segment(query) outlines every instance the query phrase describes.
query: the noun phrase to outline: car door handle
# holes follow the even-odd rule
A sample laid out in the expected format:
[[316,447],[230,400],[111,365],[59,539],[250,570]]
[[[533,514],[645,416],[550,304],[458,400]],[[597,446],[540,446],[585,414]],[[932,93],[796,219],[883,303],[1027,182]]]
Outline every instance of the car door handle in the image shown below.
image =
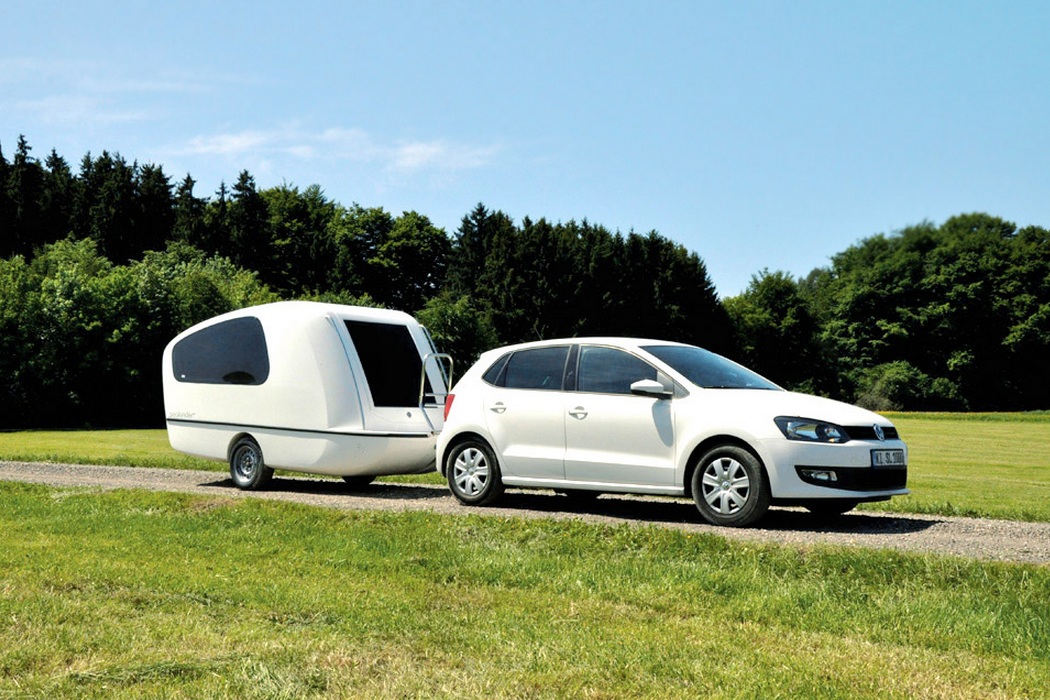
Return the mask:
[[576,407],[568,412],[573,417],[581,420],[587,417],[588,411],[581,406]]
[[506,411],[506,406],[501,402],[499,402],[490,407],[490,411],[495,412],[493,413],[501,414]]

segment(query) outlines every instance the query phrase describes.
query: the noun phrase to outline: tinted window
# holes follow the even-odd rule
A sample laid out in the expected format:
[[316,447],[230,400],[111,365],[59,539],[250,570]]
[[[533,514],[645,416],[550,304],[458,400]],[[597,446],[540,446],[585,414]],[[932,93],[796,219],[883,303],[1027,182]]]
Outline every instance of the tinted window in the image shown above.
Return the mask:
[[172,353],[173,372],[177,381],[194,383],[259,385],[266,381],[269,371],[269,362],[265,338],[261,323],[255,317],[245,317],[222,322],[205,328],[182,339],[174,347]]
[[484,373],[483,378],[487,383],[495,385],[500,385],[500,380],[501,374],[511,354],[507,354],[502,356]]
[[[422,360],[408,328],[403,325],[353,321],[344,321],[364,370],[366,380],[372,395],[373,404],[378,407],[410,407],[419,405],[419,395]],[[433,393],[428,381],[424,390],[428,393]]]
[[777,386],[754,372],[711,352],[692,346],[650,346],[643,349],[665,362],[698,386],[705,388],[754,389],[780,390]]
[[515,352],[508,360],[500,384],[508,388],[552,390],[561,390],[568,347],[543,347]]
[[578,378],[578,391],[589,392],[623,394],[630,394],[630,384],[645,379],[657,380],[657,370],[642,360],[621,350],[613,348],[583,346],[580,351]]

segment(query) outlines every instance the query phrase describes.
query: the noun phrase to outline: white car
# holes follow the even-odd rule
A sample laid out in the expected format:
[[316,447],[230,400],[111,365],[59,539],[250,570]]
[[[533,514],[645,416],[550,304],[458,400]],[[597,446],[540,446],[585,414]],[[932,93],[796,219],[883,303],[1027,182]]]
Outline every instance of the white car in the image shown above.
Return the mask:
[[864,409],[820,397],[788,392],[746,368],[701,348],[672,342],[626,338],[572,338],[515,345],[488,351],[457,382],[446,402],[444,427],[437,441],[436,462],[456,498],[464,504],[485,505],[499,497],[506,486],[553,489],[579,498],[612,492],[692,497],[704,519],[716,525],[745,526],[757,521],[771,505],[802,505],[819,514],[841,514],[861,503],[907,494],[907,449],[890,420]]

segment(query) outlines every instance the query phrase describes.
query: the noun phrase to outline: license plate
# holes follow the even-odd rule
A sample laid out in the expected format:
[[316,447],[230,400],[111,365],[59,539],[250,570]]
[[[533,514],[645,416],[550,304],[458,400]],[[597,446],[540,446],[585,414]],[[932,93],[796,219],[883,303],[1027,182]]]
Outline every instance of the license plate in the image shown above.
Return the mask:
[[871,450],[871,461],[873,467],[889,467],[906,466],[904,450],[898,449],[884,449],[882,450]]

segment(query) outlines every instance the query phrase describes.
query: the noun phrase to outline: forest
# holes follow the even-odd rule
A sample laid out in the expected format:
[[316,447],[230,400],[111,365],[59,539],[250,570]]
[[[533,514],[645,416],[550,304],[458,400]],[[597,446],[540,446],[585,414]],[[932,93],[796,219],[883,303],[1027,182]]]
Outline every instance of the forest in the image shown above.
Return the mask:
[[1022,228],[987,213],[960,214],[940,224],[922,222],[897,232],[875,234],[831,256],[831,263],[797,279],[782,271],[757,270],[744,293],[720,299],[701,256],[655,231],[622,233],[588,221],[516,220],[481,203],[464,215],[457,231],[447,233],[419,212],[390,213],[380,208],[331,201],[320,185],[259,188],[247,170],[210,196],[198,196],[192,176],[174,182],[159,165],[130,163],[117,153],[85,154],[76,171],[54,150],[41,160],[22,136],[9,158],[0,146],[0,428],[157,426],[164,424],[159,363],[164,346],[176,333],[201,320],[232,309],[280,299],[308,299],[403,309],[419,317],[462,370],[483,350],[502,344],[550,337],[596,335],[642,336],[697,344],[748,365],[786,388],[825,395],[879,410],[1050,410],[1050,230],[1035,226]]

